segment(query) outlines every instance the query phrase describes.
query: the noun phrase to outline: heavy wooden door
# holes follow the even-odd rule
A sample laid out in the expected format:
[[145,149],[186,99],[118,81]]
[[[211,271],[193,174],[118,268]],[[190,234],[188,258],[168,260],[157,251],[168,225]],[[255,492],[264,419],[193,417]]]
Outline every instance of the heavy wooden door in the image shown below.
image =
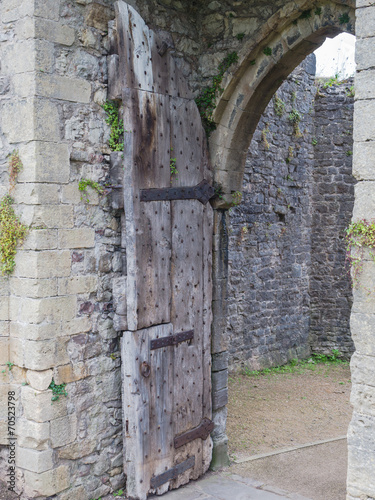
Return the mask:
[[145,499],[150,492],[161,494],[197,478],[207,470],[211,461],[212,443],[209,435],[213,428],[211,420],[211,364],[210,359],[212,208],[207,201],[213,193],[211,173],[205,139],[198,110],[169,50],[157,38],[134,9],[123,1],[116,3],[116,25],[117,55],[110,60],[111,87],[121,93],[125,133],[124,156],[124,205],[126,225],[127,272],[127,307],[128,329],[123,335],[122,350],[124,439],[124,460],[127,477],[127,494],[133,499]]

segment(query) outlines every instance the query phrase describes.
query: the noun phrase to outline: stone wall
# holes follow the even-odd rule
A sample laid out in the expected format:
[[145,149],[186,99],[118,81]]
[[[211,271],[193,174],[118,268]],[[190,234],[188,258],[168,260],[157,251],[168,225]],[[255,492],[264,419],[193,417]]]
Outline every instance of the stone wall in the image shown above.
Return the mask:
[[[354,196],[354,180],[351,173],[353,98],[348,96],[352,82],[317,90],[314,80],[314,56],[309,56],[282,85],[262,116],[248,152],[243,185],[244,198],[242,204],[230,211],[228,321],[230,364],[232,368],[245,364],[254,370],[284,363],[293,358],[301,359],[309,355],[312,347],[315,352],[330,353],[334,347],[347,355],[353,351],[349,328],[349,320],[351,301],[351,284],[345,268],[345,253],[344,230],[350,221]],[[296,134],[290,117],[296,110],[300,115],[300,134]]]
[[[120,356],[118,334],[113,327],[114,309],[113,290],[122,290],[124,253],[121,246],[121,226],[120,213],[110,208],[108,197],[101,197],[89,188],[87,201],[78,188],[79,179],[86,178],[103,184],[108,180],[110,152],[108,145],[109,131],[101,105],[106,99],[107,76],[108,22],[114,15],[112,7],[86,2],[24,0],[20,2],[6,0],[1,3],[1,124],[4,135],[1,157],[2,190],[6,186],[6,154],[17,148],[24,166],[13,194],[22,220],[30,226],[29,236],[18,254],[15,274],[8,280],[2,279],[9,287],[9,309],[2,300],[1,321],[8,310],[11,323],[9,342],[1,351],[1,366],[6,369],[6,379],[17,396],[17,490],[21,498],[47,497],[60,493],[59,498],[98,498],[124,485],[122,449]],[[52,393],[48,388],[52,380],[57,384],[66,384],[67,396],[51,403]],[[15,364],[10,372],[4,365],[5,360]],[[7,322],[0,333],[7,336]],[[1,456],[6,459],[8,450],[4,448]],[[1,286],[1,294],[6,293],[6,286]]]
[[353,115],[354,101],[351,89],[354,83],[352,79],[342,85],[319,89],[315,98],[314,138],[317,142],[314,148],[315,161],[311,179],[312,189],[311,203],[312,219],[310,284],[310,345],[313,352],[329,353],[333,349],[337,349],[346,356],[350,356],[354,350],[353,342],[351,338],[349,321],[352,304],[352,289],[345,260],[346,256],[345,231],[351,220],[354,202],[354,186],[355,180],[352,173],[353,135]]
[[[230,241],[229,252],[228,333],[230,337],[230,361],[231,367],[245,363],[253,370],[284,363],[291,359],[307,357],[310,351],[308,344],[309,309],[309,282],[311,222],[310,194],[312,173],[314,166],[314,147],[311,142],[314,132],[313,108],[316,89],[314,82],[314,56],[310,56],[305,65],[300,66],[277,91],[277,99],[271,101],[259,123],[248,153],[243,184],[243,202],[238,207],[231,209]],[[302,118],[299,124],[300,134],[296,134],[289,116],[293,112],[298,112]]]

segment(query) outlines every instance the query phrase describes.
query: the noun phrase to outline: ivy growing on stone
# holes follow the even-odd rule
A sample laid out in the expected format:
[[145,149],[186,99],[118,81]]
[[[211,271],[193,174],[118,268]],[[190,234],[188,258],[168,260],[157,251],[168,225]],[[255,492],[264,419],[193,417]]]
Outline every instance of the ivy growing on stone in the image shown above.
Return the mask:
[[17,246],[18,244],[22,243],[28,232],[28,227],[21,223],[21,222],[13,210],[12,205],[14,202],[13,198],[9,195],[5,195],[0,201],[0,267],[2,275],[9,275],[13,272],[15,265],[15,258]]
[[350,18],[348,13],[345,13],[340,16],[339,17],[339,21],[340,25],[342,24],[346,24],[350,22]]
[[216,125],[212,118],[216,105],[216,99],[224,90],[221,85],[224,75],[229,68],[238,61],[238,55],[236,52],[232,52],[225,57],[218,67],[218,74],[213,77],[211,86],[205,87],[199,96],[195,100],[198,107],[207,136],[209,138],[210,133],[216,129]]
[[107,115],[106,122],[110,127],[110,132],[109,147],[114,151],[123,151],[124,147],[123,137],[124,133],[124,127],[123,120],[119,118],[119,104],[114,101],[108,101],[102,106]]
[[66,388],[65,390],[66,385],[65,383],[58,385],[54,382],[53,378],[48,388],[52,390],[52,395],[53,393],[51,400],[53,402],[59,400],[60,396],[64,396],[67,397],[67,393]]
[[353,286],[357,286],[359,282],[359,278],[363,269],[364,248],[370,249],[369,255],[375,263],[375,253],[371,250],[375,249],[375,221],[367,221],[365,218],[359,221],[351,223],[346,230],[346,240],[347,246],[346,259],[352,271]]
[[289,115],[289,120],[292,122],[294,134],[296,138],[298,138],[302,137],[302,134],[300,130],[299,123],[301,121],[302,117],[300,113],[295,109],[292,109],[292,110]]
[[87,188],[89,187],[95,191],[100,195],[104,194],[104,188],[99,183],[89,179],[84,178],[79,181],[78,188],[81,193],[81,200],[83,200],[87,203],[89,203],[89,198]]

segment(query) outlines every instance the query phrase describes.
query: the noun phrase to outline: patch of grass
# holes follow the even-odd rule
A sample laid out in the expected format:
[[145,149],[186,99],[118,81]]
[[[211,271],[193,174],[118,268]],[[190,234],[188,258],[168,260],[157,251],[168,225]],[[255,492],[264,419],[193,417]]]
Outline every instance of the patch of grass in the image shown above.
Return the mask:
[[241,370],[241,374],[251,377],[257,377],[267,375],[287,374],[296,373],[302,373],[308,370],[315,371],[318,365],[323,365],[327,366],[336,365],[347,365],[350,363],[343,359],[342,355],[339,350],[333,349],[331,354],[327,355],[318,353],[313,353],[309,359],[298,361],[297,359],[293,359],[287,364],[260,370],[251,370],[247,367],[245,367]]

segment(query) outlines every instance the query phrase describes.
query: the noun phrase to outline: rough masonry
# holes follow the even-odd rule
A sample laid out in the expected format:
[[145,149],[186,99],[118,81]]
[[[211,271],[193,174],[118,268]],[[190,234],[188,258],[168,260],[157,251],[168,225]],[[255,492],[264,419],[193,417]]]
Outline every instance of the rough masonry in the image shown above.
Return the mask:
[[[0,163],[1,197],[8,191],[7,155],[17,149],[24,166],[14,192],[17,211],[32,230],[18,254],[16,272],[10,279],[0,279],[0,337],[1,393],[1,471],[6,467],[6,414],[3,410],[9,389],[17,394],[17,491],[21,498],[91,499],[106,495],[123,486],[120,363],[118,347],[120,332],[126,328],[123,305],[125,255],[120,211],[111,208],[107,197],[101,198],[89,190],[89,202],[82,201],[77,181],[87,177],[105,184],[109,176],[108,129],[101,104],[106,100],[107,80],[106,58],[110,49],[108,31],[113,29],[114,11],[112,0],[2,0],[0,7]],[[357,179],[354,219],[374,218],[373,117],[375,112],[373,74],[375,8],[369,0],[350,1],[320,2],[305,0],[268,2],[263,0],[195,2],[184,0],[140,0],[131,2],[176,58],[194,93],[210,82],[226,54],[237,51],[238,61],[225,76],[213,118],[218,126],[210,138],[211,159],[217,183],[221,184],[225,194],[215,213],[213,332],[212,339],[213,377],[219,381],[214,396],[216,464],[225,462],[226,378],[228,340],[224,334],[226,321],[228,214],[234,193],[241,190],[245,160],[250,139],[265,108],[281,81],[328,36],[343,31],[353,32],[356,21],[357,49],[357,88],[354,118],[354,172]],[[360,287],[354,294],[351,325],[356,352],[352,359],[354,416],[349,433],[348,500],[375,497],[373,477],[375,415],[373,401],[374,372],[373,301]],[[68,395],[51,404],[51,378],[58,384],[65,383]],[[375,265],[368,259],[362,279],[365,286],[373,285]]]

